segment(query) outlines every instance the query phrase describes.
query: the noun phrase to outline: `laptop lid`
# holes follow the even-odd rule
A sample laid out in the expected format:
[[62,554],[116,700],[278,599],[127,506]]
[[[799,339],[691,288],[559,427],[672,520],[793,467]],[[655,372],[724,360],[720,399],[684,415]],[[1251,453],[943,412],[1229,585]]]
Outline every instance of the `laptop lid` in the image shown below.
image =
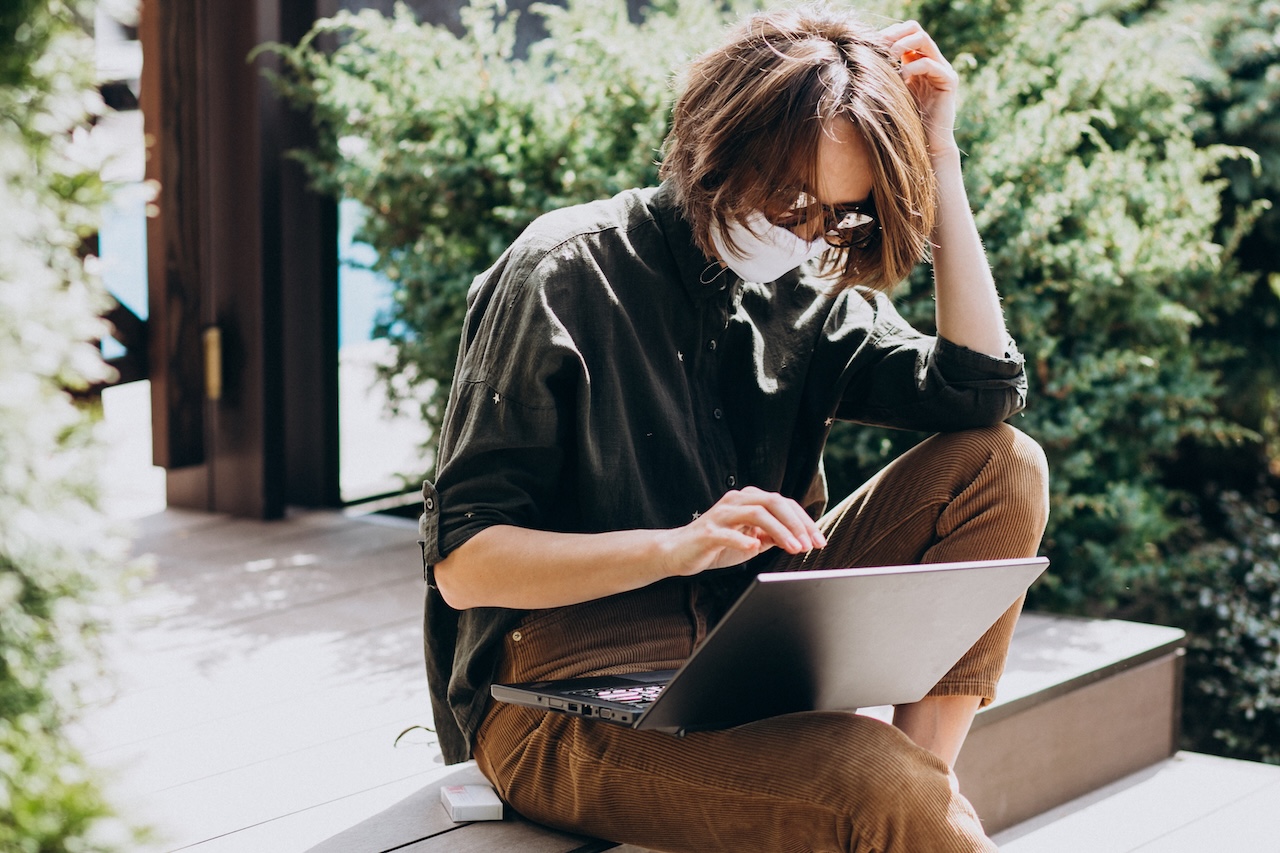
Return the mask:
[[[919,701],[1048,566],[1045,558],[1030,558],[922,565],[759,574],[724,617],[643,713],[620,717],[591,713],[639,728],[675,732],[724,728],[776,715],[807,710],[842,710]],[[494,698],[575,713],[584,709],[551,702],[548,697],[565,695],[553,681],[531,685],[494,685]],[[570,689],[580,690],[588,680],[576,679]]]

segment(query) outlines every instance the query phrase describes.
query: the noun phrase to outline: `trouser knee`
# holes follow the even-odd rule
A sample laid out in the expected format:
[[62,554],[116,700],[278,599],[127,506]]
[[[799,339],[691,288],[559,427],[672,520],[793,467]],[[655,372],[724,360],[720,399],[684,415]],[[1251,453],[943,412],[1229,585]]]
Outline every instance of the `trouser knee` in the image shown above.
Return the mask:
[[954,776],[943,760],[912,742],[900,729],[863,717],[816,712],[805,716],[804,727],[814,729],[797,744],[806,778],[796,783],[842,823],[838,843],[822,835],[812,849],[876,850],[886,853],[943,853],[993,850],[971,805],[959,794]]
[[1000,470],[1016,492],[1016,500],[1027,517],[1028,527],[1042,533],[1046,525],[1049,511],[1049,470],[1045,452],[1037,441],[1022,431],[1010,426],[1003,424],[995,428],[1003,434],[1001,447],[1003,451],[998,461]]
[[968,512],[1000,515],[1009,529],[1021,529],[1037,544],[1047,522],[1049,506],[1048,484],[1049,474],[1045,453],[1039,444],[1024,432],[1006,424],[934,436],[939,443],[933,450],[934,455],[955,460],[965,480],[956,485],[964,487],[954,498],[972,504]]

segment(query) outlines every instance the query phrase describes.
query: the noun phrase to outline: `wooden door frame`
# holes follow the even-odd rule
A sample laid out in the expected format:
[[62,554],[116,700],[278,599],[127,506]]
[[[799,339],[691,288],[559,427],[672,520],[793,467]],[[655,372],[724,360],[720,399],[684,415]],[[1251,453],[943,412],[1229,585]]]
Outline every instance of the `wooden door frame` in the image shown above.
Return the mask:
[[[249,53],[262,42],[296,40],[317,19],[317,0],[143,0],[139,31],[144,57],[140,98],[149,145],[146,177],[160,184],[156,215],[147,220],[150,357],[154,463],[166,469],[168,505],[263,518],[280,518],[288,505],[339,506],[338,455],[336,205],[308,191],[302,171],[284,152],[311,143],[308,118],[284,106],[262,73],[271,56],[248,62]],[[220,371],[206,342],[220,339]]]

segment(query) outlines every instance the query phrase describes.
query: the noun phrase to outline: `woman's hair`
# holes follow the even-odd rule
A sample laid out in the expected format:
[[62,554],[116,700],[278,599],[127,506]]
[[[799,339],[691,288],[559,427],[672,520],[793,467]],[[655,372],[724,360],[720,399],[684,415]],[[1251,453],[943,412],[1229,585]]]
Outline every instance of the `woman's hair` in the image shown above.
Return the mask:
[[846,14],[814,5],[782,11],[752,15],[735,27],[724,44],[696,58],[687,69],[683,90],[675,103],[672,128],[665,142],[660,175],[674,187],[680,207],[691,224],[697,245],[710,257],[715,254],[710,237],[713,223],[723,231],[731,219],[743,224],[749,213],[776,210],[782,193],[790,201],[801,191],[812,193],[819,184],[816,164],[821,133],[833,133],[836,122],[849,121],[865,141],[873,179],[872,197],[881,238],[864,249],[830,250],[823,255],[822,273],[834,276],[840,286],[866,285],[886,291],[905,278],[925,253],[936,210],[936,186],[917,103],[900,76],[897,64],[872,27]]

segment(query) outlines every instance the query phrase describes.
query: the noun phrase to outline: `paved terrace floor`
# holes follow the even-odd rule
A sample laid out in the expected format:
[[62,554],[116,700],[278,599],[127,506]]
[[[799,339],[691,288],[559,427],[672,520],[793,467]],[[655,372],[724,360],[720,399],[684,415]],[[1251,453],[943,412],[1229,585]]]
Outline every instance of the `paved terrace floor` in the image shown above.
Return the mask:
[[[138,591],[112,613],[106,664],[111,677],[97,682],[73,736],[107,777],[109,795],[130,819],[153,826],[154,840],[136,853],[185,850],[195,853],[298,853],[391,805],[446,773],[431,734],[417,727],[430,722],[421,653],[420,577],[413,522],[379,517],[354,518],[331,512],[293,514],[286,521],[265,523],[163,508],[155,493],[156,471],[134,470],[113,497],[116,512],[136,518],[136,553],[150,555],[153,569]],[[1276,853],[1280,850],[1280,768],[1182,753],[1166,762],[999,835],[1006,853],[1179,853],[1183,852]]]
[[[168,510],[138,520],[137,551],[152,555],[155,569],[140,591],[113,614],[114,631],[108,638],[108,665],[114,677],[101,683],[74,734],[95,765],[110,773],[108,791],[129,816],[154,826],[157,836],[149,851],[301,851],[396,802],[444,773],[431,733],[413,727],[429,722],[420,640],[420,582],[413,523],[399,519],[353,518],[337,513],[304,513],[272,524]],[[1280,851],[1280,768],[1185,754],[1001,835],[1002,849],[1016,853],[1156,851]]]

